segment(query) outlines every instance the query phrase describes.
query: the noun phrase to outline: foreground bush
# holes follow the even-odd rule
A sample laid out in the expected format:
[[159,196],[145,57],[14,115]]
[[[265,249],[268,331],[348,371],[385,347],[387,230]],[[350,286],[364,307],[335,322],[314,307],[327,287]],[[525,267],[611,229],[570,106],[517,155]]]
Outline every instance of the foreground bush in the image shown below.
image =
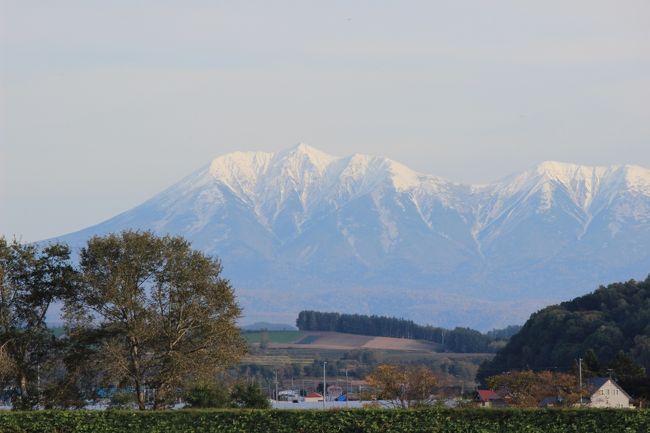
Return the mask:
[[147,412],[135,411],[108,411],[104,412],[72,411],[0,412],[0,431],[15,433],[116,433],[120,432],[139,433],[185,432],[190,433],[324,433],[328,432],[347,433],[417,433],[421,432],[440,433],[520,433],[592,433],[600,431],[633,433],[650,431],[650,411],[618,410],[487,410],[483,409],[431,410],[347,410],[331,411],[309,410],[199,410]]

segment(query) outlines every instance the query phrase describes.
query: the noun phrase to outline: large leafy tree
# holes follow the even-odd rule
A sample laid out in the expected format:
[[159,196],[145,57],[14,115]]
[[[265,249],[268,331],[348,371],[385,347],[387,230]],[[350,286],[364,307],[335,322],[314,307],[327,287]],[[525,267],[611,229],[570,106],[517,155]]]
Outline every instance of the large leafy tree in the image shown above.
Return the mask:
[[5,386],[19,389],[14,402],[17,408],[30,408],[38,404],[41,396],[38,381],[39,377],[45,373],[45,368],[53,359],[58,344],[45,322],[46,314],[52,303],[62,299],[70,293],[75,281],[75,272],[69,261],[69,248],[60,244],[52,244],[43,248],[33,245],[22,244],[14,240],[9,242],[4,238],[0,238],[0,378]]
[[68,321],[71,333],[83,334],[83,329],[102,330],[103,337],[95,358],[101,358],[107,374],[115,380],[133,387],[139,408],[145,409],[145,388],[155,389],[155,407],[165,402],[185,383],[214,379],[215,375],[238,360],[246,348],[235,322],[241,311],[235,300],[234,292],[228,281],[220,276],[222,269],[219,261],[192,249],[187,241],[179,237],[158,237],[150,232],[125,231],[121,233],[91,238],[80,254],[82,285],[75,300],[68,305]]
[[388,401],[390,405],[405,408],[411,408],[426,405],[431,403],[434,390],[439,384],[438,377],[429,369],[423,366],[405,366],[390,364],[382,364],[366,376],[366,380],[378,393],[380,398]]

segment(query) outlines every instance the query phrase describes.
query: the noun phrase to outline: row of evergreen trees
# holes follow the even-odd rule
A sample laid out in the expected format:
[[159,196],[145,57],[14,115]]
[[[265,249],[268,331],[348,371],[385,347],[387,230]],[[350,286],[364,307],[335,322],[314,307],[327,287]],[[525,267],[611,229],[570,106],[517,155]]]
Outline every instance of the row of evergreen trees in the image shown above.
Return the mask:
[[[299,329],[305,331],[326,331],[399,338],[409,338],[430,341],[438,344],[446,351],[464,353],[495,352],[498,345],[494,344],[497,338],[489,336],[473,329],[458,327],[452,330],[426,325],[419,325],[410,320],[376,315],[345,314],[329,312],[321,312],[308,310],[299,312],[296,324]],[[497,333],[500,337],[503,333]]]

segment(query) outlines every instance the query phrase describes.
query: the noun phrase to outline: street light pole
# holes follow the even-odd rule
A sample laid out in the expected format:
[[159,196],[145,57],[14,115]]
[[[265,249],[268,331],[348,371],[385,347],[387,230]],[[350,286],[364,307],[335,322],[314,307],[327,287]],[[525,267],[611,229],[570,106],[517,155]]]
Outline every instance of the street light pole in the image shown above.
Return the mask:
[[583,384],[582,386],[582,358],[580,358],[578,359],[579,363],[579,388],[580,404],[582,407],[583,402],[582,391]]
[[325,408],[325,403],[327,391],[326,384],[326,366],[327,362],[325,360],[323,363],[323,408]]
[[346,407],[348,406],[349,396],[349,383],[348,374],[348,370],[346,367],[345,371],[346,379]]

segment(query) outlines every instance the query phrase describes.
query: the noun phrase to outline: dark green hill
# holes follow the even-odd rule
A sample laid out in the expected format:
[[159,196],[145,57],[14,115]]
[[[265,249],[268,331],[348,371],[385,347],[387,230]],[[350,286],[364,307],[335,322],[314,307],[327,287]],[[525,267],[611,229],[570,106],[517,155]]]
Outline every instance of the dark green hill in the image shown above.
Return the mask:
[[512,370],[530,369],[567,371],[573,368],[577,358],[584,357],[589,350],[593,350],[602,364],[611,363],[620,350],[628,355],[635,361],[650,371],[650,276],[643,282],[631,280],[624,283],[617,283],[602,287],[591,293],[557,305],[550,306],[532,314],[519,333],[511,337],[506,346],[499,351],[493,360],[482,365],[477,376],[479,380],[489,376]]

